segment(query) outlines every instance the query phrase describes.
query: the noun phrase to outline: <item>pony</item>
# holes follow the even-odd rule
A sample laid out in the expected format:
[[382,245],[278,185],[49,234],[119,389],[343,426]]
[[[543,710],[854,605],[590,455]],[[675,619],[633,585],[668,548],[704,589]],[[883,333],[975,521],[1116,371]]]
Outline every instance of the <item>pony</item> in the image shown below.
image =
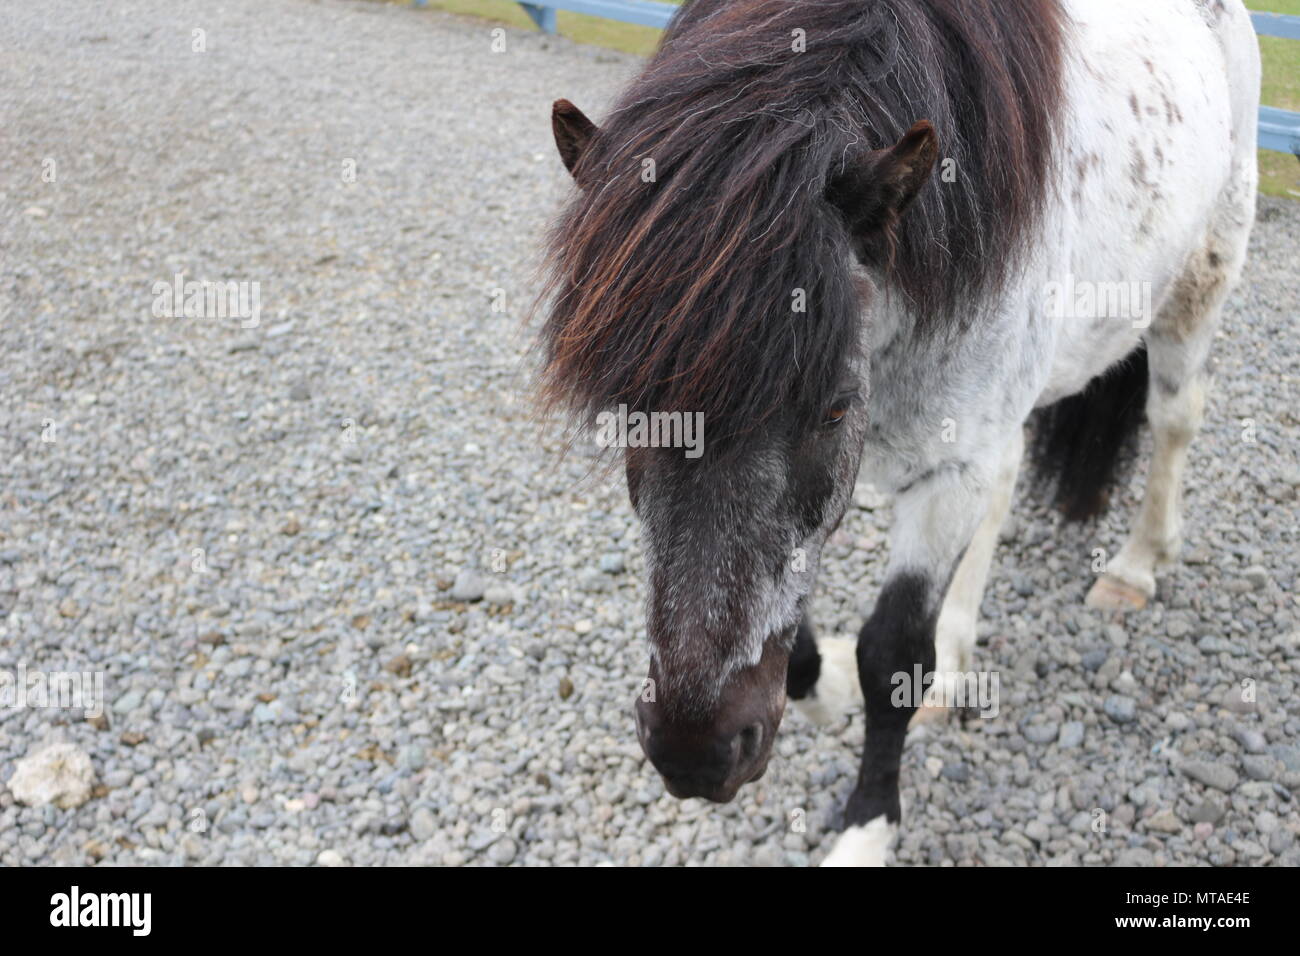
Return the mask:
[[[900,763],[909,724],[928,701],[940,707],[971,669],[981,595],[1025,452],[1025,433],[1067,519],[1084,520],[1101,513],[1144,418],[1154,434],[1143,502],[1126,541],[1089,590],[1087,604],[1109,612],[1139,611],[1155,593],[1155,569],[1178,555],[1182,472],[1206,402],[1208,355],[1225,300],[1241,274],[1254,215],[1260,60],[1242,0],[690,0],[676,16],[655,53],[599,126],[563,98],[552,107],[553,138],[576,188],[548,238],[540,386],[545,407],[566,413],[579,431],[610,410],[703,416],[703,450],[643,446],[619,448],[645,551],[649,675],[635,711],[638,740],[671,795],[725,802],[765,771],[787,700],[821,721],[864,707],[862,765],[827,865],[883,865],[901,822]],[[805,611],[825,543],[840,521],[860,476],[895,500],[885,580],[856,641],[818,636]],[[927,695],[894,693],[919,674]]]

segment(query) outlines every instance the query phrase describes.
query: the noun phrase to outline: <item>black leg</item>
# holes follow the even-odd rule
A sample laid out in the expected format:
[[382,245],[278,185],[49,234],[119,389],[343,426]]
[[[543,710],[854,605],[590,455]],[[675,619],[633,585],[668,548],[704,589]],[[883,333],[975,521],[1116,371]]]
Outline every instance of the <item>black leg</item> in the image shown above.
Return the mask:
[[[935,665],[934,635],[942,592],[926,575],[900,574],[886,582],[872,614],[860,633],[857,648],[858,670],[865,700],[866,738],[859,779],[846,808],[845,821],[848,826],[861,826],[881,816],[896,824],[900,821],[899,776],[904,740],[923,687],[912,688],[918,669],[921,675],[931,675]],[[901,686],[895,675],[906,675],[906,683]]]

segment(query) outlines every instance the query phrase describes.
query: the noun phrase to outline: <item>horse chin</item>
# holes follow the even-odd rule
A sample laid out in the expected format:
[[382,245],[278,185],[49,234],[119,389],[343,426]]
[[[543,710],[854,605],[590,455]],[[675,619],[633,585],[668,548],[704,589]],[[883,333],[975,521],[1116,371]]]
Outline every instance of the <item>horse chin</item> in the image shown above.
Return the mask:
[[672,785],[666,778],[662,778],[667,793],[677,799],[702,799],[715,804],[726,804],[733,801],[745,784],[761,777],[766,770],[765,766],[755,777],[745,778],[730,782],[723,787],[712,791],[694,791],[688,792],[680,790]]
[[721,787],[711,791],[684,791],[674,786],[666,777],[660,776],[667,793],[677,799],[687,799],[696,798],[719,804],[731,803],[747,784],[756,782],[765,777],[772,755],[770,750],[754,771],[747,775],[740,776],[728,782]]
[[661,778],[668,794],[679,800],[694,799],[702,799],[713,803],[724,804],[731,802],[738,793],[742,783],[731,785],[727,789],[706,792],[682,791],[672,785],[668,780]]

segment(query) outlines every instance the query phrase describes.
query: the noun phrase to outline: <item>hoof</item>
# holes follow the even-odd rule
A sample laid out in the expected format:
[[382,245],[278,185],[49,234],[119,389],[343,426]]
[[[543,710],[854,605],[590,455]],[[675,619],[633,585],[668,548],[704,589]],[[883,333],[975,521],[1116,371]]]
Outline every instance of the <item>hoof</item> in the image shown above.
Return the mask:
[[951,718],[952,708],[926,705],[916,710],[909,724],[909,728],[925,725],[936,725],[945,723]]
[[1086,605],[1094,609],[1109,612],[1124,613],[1143,610],[1146,606],[1150,596],[1141,589],[1111,574],[1103,574],[1094,584],[1086,599]]

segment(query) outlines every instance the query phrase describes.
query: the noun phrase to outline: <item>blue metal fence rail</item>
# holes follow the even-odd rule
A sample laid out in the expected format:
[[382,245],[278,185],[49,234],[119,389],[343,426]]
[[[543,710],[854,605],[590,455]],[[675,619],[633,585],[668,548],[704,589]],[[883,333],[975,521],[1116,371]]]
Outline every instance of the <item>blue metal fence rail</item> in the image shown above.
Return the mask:
[[[660,0],[516,0],[542,31],[552,34],[557,32],[556,12],[561,10],[596,17],[663,29],[667,26],[678,7]],[[415,6],[425,6],[428,0],[414,0]]]
[[651,27],[665,28],[679,7],[656,0],[532,0],[528,2],[519,0],[520,4],[541,29],[549,33],[556,32],[556,11],[561,10]]
[[[665,28],[679,7],[658,0],[517,0],[541,30],[554,34],[557,30],[556,13],[560,10],[651,27]],[[1259,127],[1259,144],[1261,148],[1292,154],[1300,158],[1300,112],[1265,106],[1260,108]],[[1253,12],[1251,16],[1257,34],[1300,41],[1300,16]],[[427,0],[416,0],[417,5],[423,5]]]
[[1253,12],[1251,16],[1257,33],[1265,35],[1295,40],[1300,40],[1300,16],[1261,12]]

